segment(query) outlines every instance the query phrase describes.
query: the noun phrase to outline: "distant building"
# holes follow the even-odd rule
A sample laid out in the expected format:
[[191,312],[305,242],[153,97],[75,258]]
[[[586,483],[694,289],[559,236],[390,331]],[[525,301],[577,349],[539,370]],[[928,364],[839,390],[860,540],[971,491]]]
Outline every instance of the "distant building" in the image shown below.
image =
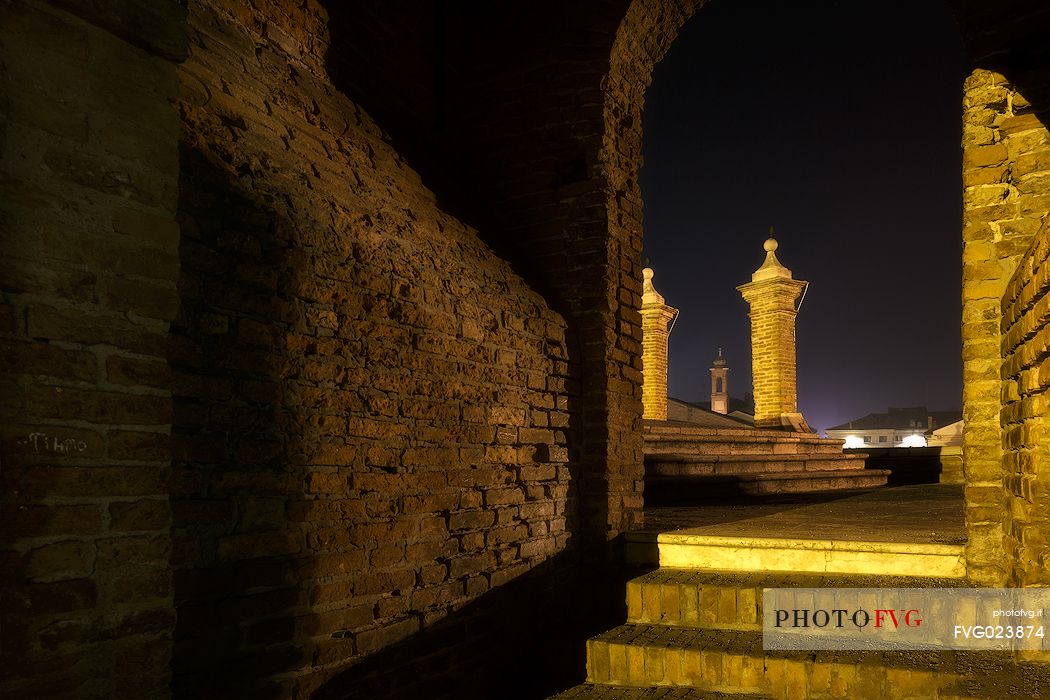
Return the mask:
[[753,426],[753,416],[737,412],[726,414],[710,411],[707,403],[691,403],[668,397],[667,402],[667,420],[708,427],[744,428]]
[[[754,421],[754,400],[752,394],[747,393],[743,399],[737,397],[729,396],[727,400],[728,413],[724,414],[732,418],[746,422],[753,425]],[[679,400],[679,403],[684,403],[711,412],[711,401],[684,402]]]
[[927,443],[927,433],[961,420],[961,411],[928,411],[924,405],[915,407],[890,408],[884,413],[873,413],[861,418],[827,429],[827,437],[844,440],[846,448],[881,447],[925,447]]
[[961,419],[954,422],[932,430],[927,432],[927,445],[932,446],[945,447],[962,445],[963,437],[963,422]]

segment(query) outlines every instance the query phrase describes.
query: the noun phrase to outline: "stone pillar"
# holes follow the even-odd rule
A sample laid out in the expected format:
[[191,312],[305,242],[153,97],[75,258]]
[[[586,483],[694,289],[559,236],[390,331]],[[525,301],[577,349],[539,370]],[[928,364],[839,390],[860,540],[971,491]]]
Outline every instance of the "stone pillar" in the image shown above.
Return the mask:
[[727,362],[723,356],[720,347],[718,356],[714,361],[710,369],[711,377],[711,411],[725,415],[728,414],[728,371]]
[[753,382],[755,402],[755,427],[783,429],[801,432],[812,432],[797,408],[795,320],[802,295],[809,283],[793,279],[791,272],[780,263],[775,254],[778,244],[772,237],[763,243],[767,255],[764,263],[752,276],[752,282],[736,287],[750,307]]
[[657,292],[652,284],[653,272],[652,268],[644,268],[643,273],[643,291],[641,311],[642,319],[643,352],[642,356],[643,372],[643,419],[667,420],[667,347],[671,321],[676,317],[678,310],[664,303],[664,297]]

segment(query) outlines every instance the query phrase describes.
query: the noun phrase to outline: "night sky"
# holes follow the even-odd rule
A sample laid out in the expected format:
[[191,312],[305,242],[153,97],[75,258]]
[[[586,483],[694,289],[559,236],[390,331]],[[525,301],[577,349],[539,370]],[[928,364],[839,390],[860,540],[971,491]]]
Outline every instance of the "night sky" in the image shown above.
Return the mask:
[[799,408],[817,431],[892,406],[926,405],[935,411],[961,408],[961,170],[960,131],[963,60],[958,29],[941,2],[712,0],[684,26],[664,60],[657,66],[645,101],[642,184],[645,212],[643,257],[655,270],[654,285],[680,313],[669,343],[669,395],[689,401],[709,400],[709,366],[721,345],[730,364],[730,392],[739,398],[751,390],[748,306],[735,290],[765,259],[761,244],[775,225],[781,263],[811,284],[797,320]]

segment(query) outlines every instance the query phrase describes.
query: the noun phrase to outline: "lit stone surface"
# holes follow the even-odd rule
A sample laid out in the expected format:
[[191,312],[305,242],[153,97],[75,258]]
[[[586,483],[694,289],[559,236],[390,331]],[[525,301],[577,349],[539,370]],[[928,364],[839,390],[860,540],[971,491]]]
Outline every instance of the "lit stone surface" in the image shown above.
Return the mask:
[[[795,571],[799,572],[875,574],[890,571],[901,576],[932,576],[962,578],[965,573],[962,545],[949,545],[822,540],[724,537],[683,532],[663,534],[658,537],[659,565],[668,567],[744,571]],[[654,563],[643,558],[629,555],[632,561],[641,564]]]
[[650,268],[644,268],[643,273],[643,288],[641,312],[642,320],[643,351],[642,355],[643,375],[643,417],[647,419],[667,420],[667,370],[668,366],[667,347],[671,323],[679,311],[665,303],[664,297],[657,292],[652,281],[655,272]]
[[753,273],[751,282],[737,287],[750,307],[752,359],[752,373],[755,402],[755,426],[767,428],[786,428],[798,431],[810,431],[797,408],[795,322],[799,303],[808,283],[793,279],[791,272],[780,263],[775,253],[778,247],[777,240],[770,238],[765,241],[766,258],[761,267]]

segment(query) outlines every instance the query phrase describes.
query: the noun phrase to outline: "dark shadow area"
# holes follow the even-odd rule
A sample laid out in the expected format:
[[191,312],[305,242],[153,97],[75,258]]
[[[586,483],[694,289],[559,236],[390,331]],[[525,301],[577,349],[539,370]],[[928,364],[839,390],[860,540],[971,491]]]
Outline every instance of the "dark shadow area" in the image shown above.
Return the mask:
[[969,0],[948,0],[954,15],[963,27],[963,38],[970,70],[979,68],[1003,74],[1031,105],[1019,111],[1033,114],[1046,127],[1050,118],[1050,43],[1045,39],[1050,28],[1050,7],[1038,0],[1010,0],[994,3],[982,3]]
[[729,485],[727,491],[714,493],[704,490],[689,494],[687,480],[682,481],[686,488],[658,487],[651,494],[649,483],[646,487],[645,530],[682,527],[684,522],[691,522],[695,510],[711,507],[710,515],[703,518],[703,524],[720,524],[791,510],[805,506],[831,502],[870,492],[872,489],[847,489],[835,491],[809,493],[754,495],[746,493]]
[[[369,113],[382,128],[385,136],[438,199],[440,207],[476,229],[480,238],[510,264],[563,316],[578,314],[575,278],[564,277],[571,257],[579,254],[580,241],[565,239],[566,231],[593,212],[593,202],[573,204],[594,177],[593,155],[601,144],[602,115],[599,82],[609,62],[609,50],[623,9],[543,0],[528,3],[434,2],[421,5],[405,0],[325,1],[331,35],[324,62],[334,86]],[[561,258],[555,267],[550,264],[551,255]]]
[[300,533],[289,515],[303,498],[302,479],[293,474],[290,458],[302,451],[282,416],[279,353],[282,334],[278,271],[287,267],[279,241],[280,216],[251,197],[228,173],[195,147],[180,146],[180,314],[172,326],[168,359],[174,372],[173,473],[172,481],[174,598],[177,615],[172,662],[174,698],[275,697],[281,691],[266,679],[303,663],[304,650],[293,642],[297,607],[301,604],[296,572],[301,568]]
[[636,572],[621,567],[579,567],[573,555],[558,555],[511,582],[498,587],[420,633],[365,657],[331,679],[313,695],[314,700],[419,700],[504,698],[540,700],[584,680],[586,670],[585,639],[623,622],[626,615],[625,584]]
[[[184,144],[180,154],[181,310],[172,332],[168,358],[175,374],[172,478],[174,598],[177,615],[172,665],[174,698],[282,697],[289,695],[299,673],[354,657],[353,665],[327,682],[316,698],[488,698],[497,688],[502,697],[543,698],[584,679],[586,638],[623,622],[626,570],[600,565],[581,566],[584,518],[599,528],[609,519],[600,502],[583,516],[577,514],[580,475],[578,391],[569,395],[570,490],[566,515],[571,547],[528,573],[493,589],[409,638],[388,645],[382,637],[388,630],[346,623],[330,633],[315,608],[311,584],[325,576],[319,554],[331,559],[345,555],[345,566],[364,574],[373,571],[359,552],[364,542],[327,551],[310,542],[316,526],[311,523],[303,469],[317,445],[287,400],[291,313],[286,293],[295,283],[281,276],[295,274],[288,252],[289,220],[248,188],[250,175],[240,182],[209,154]],[[570,368],[578,363],[578,343],[569,335]],[[408,612],[422,621],[435,610],[421,606]],[[368,655],[362,651],[366,636],[381,649]],[[342,595],[353,605],[349,581]]]
[[[374,118],[398,153],[420,174],[425,185],[436,194],[442,208],[492,238],[491,244],[501,247],[501,237],[494,236],[494,215],[486,200],[477,196],[483,185],[477,181],[479,160],[475,147],[486,136],[465,127],[463,121],[477,117],[484,104],[508,96],[496,86],[509,77],[505,74],[531,54],[549,32],[548,13],[557,9],[551,2],[540,2],[538,7],[504,3],[451,3],[440,0],[423,4],[404,1],[366,0],[362,2],[325,2],[331,34],[325,62],[333,84]],[[466,81],[482,74],[493,89],[491,93],[468,90]]]
[[885,469],[891,472],[887,484],[889,486],[935,483],[939,482],[943,470],[942,465],[941,447],[884,448],[866,448],[844,449],[844,454],[866,454],[865,469]]

